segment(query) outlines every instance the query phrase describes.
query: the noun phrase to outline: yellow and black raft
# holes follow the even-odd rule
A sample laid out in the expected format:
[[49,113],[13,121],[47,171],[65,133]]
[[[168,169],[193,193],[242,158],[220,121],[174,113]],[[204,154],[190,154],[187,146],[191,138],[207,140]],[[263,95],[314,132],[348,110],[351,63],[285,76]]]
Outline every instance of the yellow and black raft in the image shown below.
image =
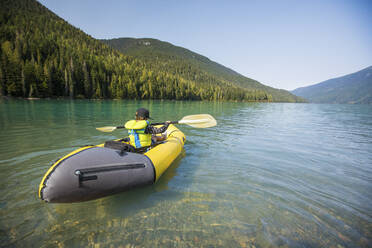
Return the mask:
[[[39,187],[39,197],[46,202],[57,203],[67,203],[91,200],[110,195],[137,187],[148,185],[155,183],[182,151],[185,140],[185,135],[178,129],[174,125],[170,125],[167,130],[167,136],[166,140],[146,152],[142,153],[129,152],[122,149],[126,145],[126,141],[116,141],[116,146],[112,147],[103,144],[83,147],[70,153],[58,160],[52,165],[44,176]],[[117,145],[122,142],[123,146]]]
[[[171,122],[167,130],[167,138],[163,141],[150,149],[138,153],[138,151],[132,151],[128,141],[123,140],[109,141],[99,145],[89,146],[85,146],[70,153],[58,160],[52,165],[44,176],[40,184],[38,193],[40,198],[46,202],[57,203],[67,203],[91,200],[110,195],[138,187],[155,183],[172,163],[180,154],[186,139],[184,134],[172,124],[186,124],[192,127],[199,128],[206,128],[215,126],[217,123],[213,117],[207,114],[185,116],[179,121]],[[109,126],[96,129],[105,132],[111,132],[122,127],[114,127]]]

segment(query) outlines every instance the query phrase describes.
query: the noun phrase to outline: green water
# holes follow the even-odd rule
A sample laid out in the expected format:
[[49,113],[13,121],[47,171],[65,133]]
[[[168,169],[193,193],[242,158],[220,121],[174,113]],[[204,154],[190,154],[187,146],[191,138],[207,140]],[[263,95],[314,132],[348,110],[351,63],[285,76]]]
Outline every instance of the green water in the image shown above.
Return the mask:
[[[0,100],[0,246],[5,247],[338,247],[372,247],[372,105],[342,105],[235,103],[154,101],[132,101]],[[40,181],[52,162],[78,147],[124,136],[126,132],[100,133],[94,127],[123,124],[127,120],[133,118],[135,110],[140,107],[148,108],[155,121],[177,120],[188,114],[210,113],[218,120],[218,126],[210,129],[195,129],[185,126],[179,126],[188,138],[183,153],[166,172],[157,184],[89,202],[70,204],[46,204],[38,199],[37,192]]]

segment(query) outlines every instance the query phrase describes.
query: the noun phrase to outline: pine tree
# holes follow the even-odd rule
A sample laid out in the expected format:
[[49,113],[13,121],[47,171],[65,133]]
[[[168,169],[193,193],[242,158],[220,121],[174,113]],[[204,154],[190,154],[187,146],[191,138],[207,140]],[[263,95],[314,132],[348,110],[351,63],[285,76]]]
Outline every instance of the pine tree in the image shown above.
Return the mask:
[[84,85],[84,94],[87,98],[91,98],[91,82],[89,74],[87,67],[87,64],[85,60],[83,63]]
[[1,67],[0,70],[0,96],[4,96],[5,81],[3,75],[3,71]]

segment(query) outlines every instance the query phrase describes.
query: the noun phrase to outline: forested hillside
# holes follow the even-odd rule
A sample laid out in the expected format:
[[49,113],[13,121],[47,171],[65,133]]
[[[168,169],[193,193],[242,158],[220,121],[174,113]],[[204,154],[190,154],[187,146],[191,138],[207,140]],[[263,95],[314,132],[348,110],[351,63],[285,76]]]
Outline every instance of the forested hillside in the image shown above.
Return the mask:
[[252,79],[245,77],[238,73],[211,60],[206,57],[181,47],[175,46],[169,43],[149,38],[140,39],[128,38],[117,38],[119,39],[101,40],[105,43],[118,50],[124,54],[133,56],[144,61],[148,68],[155,70],[166,71],[173,74],[181,74],[185,79],[198,81],[198,76],[202,74],[207,74],[212,79],[216,81],[225,81],[230,83],[236,87],[241,87],[245,89],[263,91],[271,95],[273,100],[277,102],[283,101],[286,102],[301,102],[304,100],[286,91],[273,88],[266,86]]
[[372,66],[371,66],[360,71],[337,78],[327,80],[323,82],[313,85],[296,89],[292,92],[297,95],[303,97],[307,99],[311,102],[318,103],[344,103],[367,104],[372,104]]
[[[89,98],[151,99],[204,100],[272,101],[277,100],[270,91],[259,87],[244,87],[231,80],[220,76],[217,72],[213,74],[205,69],[183,61],[170,67],[170,63],[163,65],[164,61],[159,64],[153,64],[154,60],[135,56],[128,56],[91,37],[68,23],[54,14],[35,0],[0,0],[0,45],[0,95],[4,96],[27,97],[56,97]],[[296,101],[291,94],[291,97],[279,99],[281,101]]]

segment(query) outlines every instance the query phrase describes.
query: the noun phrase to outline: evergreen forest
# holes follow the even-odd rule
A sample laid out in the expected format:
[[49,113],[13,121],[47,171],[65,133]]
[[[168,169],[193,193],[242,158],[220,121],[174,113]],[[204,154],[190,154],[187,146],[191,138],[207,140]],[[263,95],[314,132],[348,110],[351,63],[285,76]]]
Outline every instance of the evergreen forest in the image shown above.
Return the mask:
[[[35,0],[0,0],[0,96],[32,98],[62,97],[94,99],[153,99],[231,101],[270,101],[303,102],[301,98],[295,96],[286,91],[274,89],[247,78],[200,55],[195,59],[188,59],[178,55],[178,49],[173,55],[168,52],[160,57],[161,52],[141,54],[129,53],[90,36],[59,17]],[[142,43],[141,46],[147,47],[149,43]],[[195,62],[202,59],[203,63]]]

